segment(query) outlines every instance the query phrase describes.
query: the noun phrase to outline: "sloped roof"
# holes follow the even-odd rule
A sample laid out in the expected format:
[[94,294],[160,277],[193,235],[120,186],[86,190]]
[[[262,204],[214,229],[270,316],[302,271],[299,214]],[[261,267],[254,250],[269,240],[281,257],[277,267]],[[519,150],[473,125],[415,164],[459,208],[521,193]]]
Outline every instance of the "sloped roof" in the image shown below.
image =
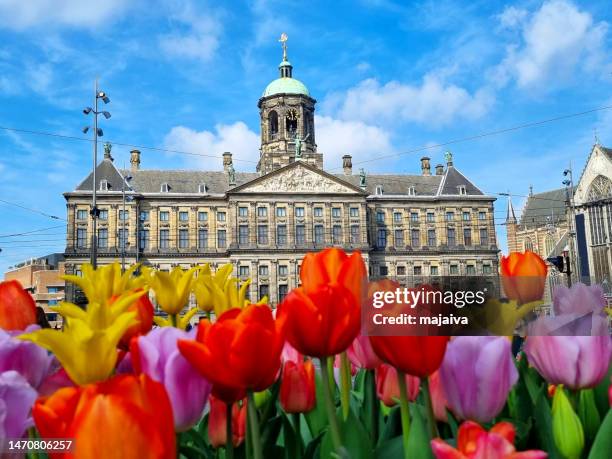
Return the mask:
[[[170,193],[197,193],[201,184],[205,184],[207,193],[216,194],[223,194],[230,189],[228,174],[223,171],[200,171],[178,170],[138,170],[136,171],[126,171],[133,177],[130,183],[135,191],[143,193],[160,193],[163,182],[168,184]],[[259,177],[259,173],[248,173],[236,172],[235,177],[236,185],[241,185]]]
[[449,166],[446,171],[441,186],[440,195],[459,195],[459,186],[466,186],[466,195],[485,195],[482,191],[478,189],[475,185],[453,166]]
[[[123,177],[112,161],[112,160],[106,158],[100,162],[96,168],[96,183],[97,181],[96,189],[100,191],[100,182],[103,180],[107,180],[108,184],[108,191],[121,191],[122,187]],[[76,188],[77,191],[92,191],[93,173],[90,173]]]
[[[366,190],[368,194],[375,194],[376,186],[383,186],[383,194],[400,195],[408,195],[408,191],[411,186],[415,186],[416,195],[435,195],[439,186],[442,176],[403,175],[397,174],[368,174],[366,177]],[[359,174],[348,175],[340,174],[334,174],[340,179],[348,182],[358,187],[360,183],[360,178]]]
[[520,225],[531,228],[547,225],[547,223],[557,223],[566,220],[565,209],[566,192],[565,188],[558,189],[530,195],[527,200],[520,219]]

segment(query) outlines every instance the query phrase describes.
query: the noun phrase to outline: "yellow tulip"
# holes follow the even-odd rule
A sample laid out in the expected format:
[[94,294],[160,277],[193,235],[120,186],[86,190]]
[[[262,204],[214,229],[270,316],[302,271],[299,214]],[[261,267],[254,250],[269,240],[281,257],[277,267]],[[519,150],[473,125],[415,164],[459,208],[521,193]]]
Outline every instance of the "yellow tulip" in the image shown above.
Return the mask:
[[161,327],[172,326],[180,329],[185,330],[191,319],[198,311],[198,307],[194,307],[188,311],[183,315],[170,316],[166,319],[156,315],[153,319],[156,324]]
[[63,303],[52,309],[64,317],[64,330],[42,329],[29,333],[20,335],[19,339],[31,341],[48,350],[55,355],[73,381],[80,385],[106,380],[113,373],[117,359],[117,345],[127,329],[138,321],[136,312],[127,311],[130,305],[147,292],[142,290],[122,296],[117,299],[110,309],[106,304],[92,303],[88,304],[87,308],[83,309],[71,303]]
[[472,315],[470,322],[478,324],[481,329],[489,331],[492,334],[500,336],[513,336],[518,322],[537,307],[544,303],[541,301],[535,301],[517,306],[517,301],[502,302],[496,299],[491,299],[481,308],[473,308],[468,311],[468,315]]
[[154,292],[156,301],[161,308],[168,314],[172,316],[178,315],[188,302],[194,280],[194,273],[197,268],[192,268],[186,271],[177,266],[170,273],[162,271],[157,271],[149,269],[145,269],[145,281]]

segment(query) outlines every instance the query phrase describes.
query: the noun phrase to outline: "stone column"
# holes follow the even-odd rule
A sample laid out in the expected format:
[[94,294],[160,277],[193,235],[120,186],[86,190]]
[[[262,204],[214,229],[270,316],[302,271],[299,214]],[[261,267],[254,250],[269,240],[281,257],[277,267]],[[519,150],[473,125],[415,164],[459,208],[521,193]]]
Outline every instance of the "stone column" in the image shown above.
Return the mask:
[[197,206],[190,207],[189,222],[189,246],[194,253],[197,250],[198,232],[197,214],[198,210]]
[[295,224],[296,226],[295,217],[295,202],[290,202],[287,207],[287,247],[295,247],[296,242],[295,239]]
[[270,224],[268,233],[270,247],[275,247],[277,243],[276,238],[276,203],[272,203],[269,208],[270,214],[270,218],[269,220]]
[[179,226],[178,217],[179,219],[178,212],[178,206],[175,205],[171,207],[170,224],[170,249],[178,250],[178,236],[179,232],[178,230]]
[[270,265],[269,288],[270,302],[276,305],[278,301],[278,260],[272,259]]
[[73,250],[75,246],[75,237],[76,232],[75,219],[76,205],[71,203],[66,205],[67,209],[67,223],[66,228],[67,226],[66,239],[66,250]]
[[205,211],[208,211],[208,240],[207,242],[208,250],[218,251],[217,240],[217,206],[212,206]]
[[159,245],[159,212],[159,208],[151,206],[149,212],[149,250],[152,252],[158,249]]
[[108,245],[109,249],[114,248],[118,250],[118,234],[120,226],[119,216],[118,214],[119,208],[118,204],[111,204],[108,215],[109,220],[108,225]]

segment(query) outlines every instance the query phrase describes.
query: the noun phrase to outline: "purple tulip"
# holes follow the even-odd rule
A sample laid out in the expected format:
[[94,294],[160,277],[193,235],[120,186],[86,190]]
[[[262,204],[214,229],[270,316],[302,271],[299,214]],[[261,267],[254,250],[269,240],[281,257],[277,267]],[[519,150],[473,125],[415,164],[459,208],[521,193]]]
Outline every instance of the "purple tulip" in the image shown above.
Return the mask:
[[46,350],[31,342],[15,339],[19,334],[34,331],[40,327],[32,325],[22,332],[6,332],[0,328],[0,373],[13,370],[22,375],[33,388],[38,389],[50,372],[52,365],[54,359]]
[[601,336],[528,336],[524,349],[530,364],[534,366],[543,378],[552,384],[563,384],[572,389],[590,388],[597,385],[606,375],[612,356],[612,339],[609,335]]
[[440,368],[440,377],[447,400],[447,405],[459,418],[471,420],[481,423],[489,422],[502,410],[511,388],[518,381],[518,373],[513,360],[510,341],[504,337],[482,336],[461,336],[453,339],[449,342],[443,362]]
[[178,350],[177,345],[178,339],[194,339],[196,329],[188,332],[172,327],[163,327],[154,329],[144,336],[139,337],[132,347],[131,351],[134,368],[138,369],[153,379],[164,384],[173,409],[175,429],[179,432],[187,430],[200,420],[210,393],[212,385],[197,372],[187,361]]
[[30,415],[31,408],[37,397],[37,393],[35,389],[31,387],[27,380],[16,371],[11,370],[0,373],[0,451],[2,451],[2,445],[6,438],[21,438],[27,429],[33,425]]
[[555,315],[568,314],[586,314],[590,312],[597,313],[602,313],[606,303],[603,292],[603,288],[599,285],[588,286],[582,283],[575,283],[569,288],[563,285],[559,285],[554,288],[553,295],[553,308]]

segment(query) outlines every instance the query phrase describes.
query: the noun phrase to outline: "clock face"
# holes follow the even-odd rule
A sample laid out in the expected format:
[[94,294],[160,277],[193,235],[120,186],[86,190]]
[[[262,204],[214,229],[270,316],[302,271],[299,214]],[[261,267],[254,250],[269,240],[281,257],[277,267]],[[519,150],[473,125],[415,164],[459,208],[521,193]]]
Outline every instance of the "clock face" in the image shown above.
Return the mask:
[[293,121],[297,120],[299,115],[298,116],[298,112],[294,109],[292,109],[287,112],[286,118]]

